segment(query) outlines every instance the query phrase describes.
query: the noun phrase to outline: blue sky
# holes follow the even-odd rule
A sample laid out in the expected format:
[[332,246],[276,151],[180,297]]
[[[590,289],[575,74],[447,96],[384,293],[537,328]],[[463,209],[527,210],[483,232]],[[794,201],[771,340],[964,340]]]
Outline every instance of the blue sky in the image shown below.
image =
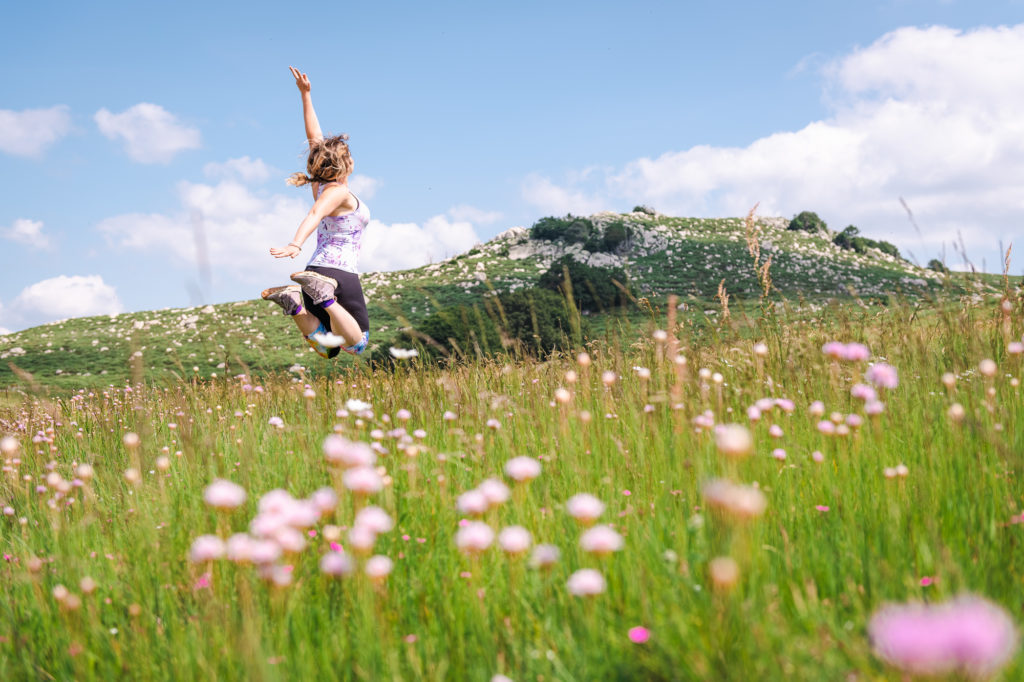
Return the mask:
[[[674,215],[740,216],[757,201],[766,216],[815,210],[836,230],[853,223],[869,236],[891,240],[922,263],[935,256],[960,265],[951,243],[962,239],[974,265],[998,272],[1000,249],[1024,234],[1024,124],[1024,1],[880,0],[872,2],[699,2],[337,3],[287,9],[280,3],[22,3],[6,8],[0,34],[0,254],[0,329],[16,330],[62,317],[253,298],[303,264],[272,260],[266,249],[287,243],[310,202],[308,191],[289,188],[282,179],[305,164],[300,101],[287,65],[307,71],[324,131],[349,133],[356,169],[352,183],[374,214],[362,255],[362,271],[410,267],[449,256],[516,224],[527,226],[543,215],[629,209],[642,202]],[[208,277],[196,262],[198,233],[210,266]],[[922,233],[910,226],[900,196],[913,208]]]

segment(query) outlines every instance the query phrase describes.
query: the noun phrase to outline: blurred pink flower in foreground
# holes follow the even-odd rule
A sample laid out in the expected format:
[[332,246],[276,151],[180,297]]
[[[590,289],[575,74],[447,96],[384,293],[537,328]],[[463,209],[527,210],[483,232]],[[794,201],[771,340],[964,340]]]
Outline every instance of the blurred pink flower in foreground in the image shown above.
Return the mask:
[[221,558],[225,552],[225,546],[223,541],[219,537],[212,535],[201,535],[194,540],[190,552],[190,559],[195,563],[203,563]]
[[980,597],[967,595],[939,605],[912,604],[896,604],[884,606],[873,615],[868,625],[868,632],[876,653],[890,664],[912,674],[935,675],[954,673],[977,677],[987,677],[998,671],[1012,656],[1018,644],[1018,636],[1009,615],[1000,607]]
[[361,466],[372,466],[376,461],[376,455],[367,443],[359,442],[353,442],[335,434],[330,434],[323,441],[323,451],[326,459],[329,463],[351,468]]
[[593,569],[580,569],[573,573],[567,581],[567,588],[571,595],[582,597],[591,596],[595,596],[604,592],[606,588],[606,582],[601,573]]
[[597,520],[603,514],[606,505],[600,500],[594,496],[588,493],[579,493],[570,498],[566,503],[566,510],[568,514],[581,523],[590,524]]
[[247,497],[246,491],[240,486],[230,481],[222,479],[215,479],[204,491],[204,501],[209,505],[217,509],[226,510],[234,509],[242,505],[245,501]]
[[579,541],[580,546],[584,551],[601,556],[608,555],[614,552],[619,551],[623,548],[624,544],[622,537],[613,529],[606,525],[600,525],[592,528],[583,533]]
[[631,642],[639,644],[647,642],[650,637],[650,632],[647,628],[640,626],[632,627],[628,632],[628,636]]
[[458,548],[463,552],[467,554],[477,554],[484,551],[490,546],[494,539],[494,532],[488,525],[482,522],[470,522],[456,533],[455,541]]
[[865,374],[865,379],[878,388],[895,389],[898,385],[898,375],[896,369],[887,363],[877,363],[869,367]]
[[531,480],[539,476],[541,469],[541,465],[537,460],[527,456],[520,456],[508,460],[505,465],[505,472],[511,478],[519,482]]

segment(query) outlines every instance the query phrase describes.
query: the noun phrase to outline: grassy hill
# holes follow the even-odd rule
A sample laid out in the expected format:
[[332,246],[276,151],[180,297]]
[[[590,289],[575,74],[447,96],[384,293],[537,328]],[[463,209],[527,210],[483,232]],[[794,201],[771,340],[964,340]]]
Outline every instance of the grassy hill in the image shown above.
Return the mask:
[[[836,247],[828,234],[790,231],[784,218],[728,219],[676,218],[638,212],[627,214],[602,213],[586,218],[547,219],[547,230],[513,228],[465,253],[437,263],[405,271],[368,273],[362,277],[371,317],[371,343],[386,346],[402,326],[415,326],[432,312],[448,306],[478,302],[483,296],[533,286],[554,261],[566,255],[593,266],[623,268],[632,296],[656,307],[673,293],[689,304],[685,313],[705,320],[720,306],[715,297],[721,284],[735,305],[760,299],[764,280],[757,271],[770,261],[771,300],[813,303],[834,299],[882,302],[894,295],[907,298],[993,291],[1001,279],[993,276],[958,276],[952,280],[875,249],[861,253]],[[0,387],[19,390],[33,386],[55,388],[59,392],[118,384],[130,378],[161,382],[194,376],[203,377],[283,371],[296,365],[328,366],[305,346],[276,306],[257,299],[233,303],[64,320],[0,337]],[[602,331],[609,319],[642,314],[638,308],[593,316],[591,330]]]

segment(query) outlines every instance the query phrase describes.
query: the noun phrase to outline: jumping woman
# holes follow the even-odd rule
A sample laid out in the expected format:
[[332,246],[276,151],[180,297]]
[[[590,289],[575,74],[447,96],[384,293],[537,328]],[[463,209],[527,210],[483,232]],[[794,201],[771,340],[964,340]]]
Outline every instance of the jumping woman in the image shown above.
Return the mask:
[[347,184],[353,165],[345,134],[324,138],[312,103],[310,82],[306,74],[289,67],[301,95],[305,128],[309,149],[306,173],[294,173],[287,182],[295,186],[311,184],[314,204],[297,229],[292,241],[282,248],[269,248],[275,258],[296,258],[310,234],[317,233],[316,247],[304,270],[290,275],[296,285],[273,287],[262,292],[262,298],[276,303],[294,320],[307,342],[323,357],[333,358],[342,350],[357,355],[365,350],[369,337],[369,320],[357,271],[357,258],[363,232],[370,219],[369,209],[349,189]]

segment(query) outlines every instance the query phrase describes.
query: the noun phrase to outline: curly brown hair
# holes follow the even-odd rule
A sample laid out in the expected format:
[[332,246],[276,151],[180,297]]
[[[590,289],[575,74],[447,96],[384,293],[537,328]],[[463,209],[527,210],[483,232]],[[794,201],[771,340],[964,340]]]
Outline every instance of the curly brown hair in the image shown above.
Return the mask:
[[312,182],[325,183],[343,180],[349,176],[353,169],[353,163],[347,143],[348,137],[347,133],[321,139],[311,144],[307,161],[307,173],[296,172],[287,179],[288,183],[295,186],[302,186]]

